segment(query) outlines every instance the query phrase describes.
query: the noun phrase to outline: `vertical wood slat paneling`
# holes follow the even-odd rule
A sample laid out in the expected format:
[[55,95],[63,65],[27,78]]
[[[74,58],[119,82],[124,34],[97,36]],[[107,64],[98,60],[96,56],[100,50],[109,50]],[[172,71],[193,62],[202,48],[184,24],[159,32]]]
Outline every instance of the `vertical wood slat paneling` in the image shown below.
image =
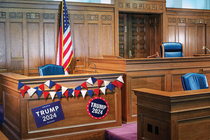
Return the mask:
[[186,32],[185,34],[186,30],[186,27],[184,26],[178,26],[178,42],[182,43],[183,47],[183,55],[186,56],[186,50],[185,52],[186,48],[185,50],[186,46]]
[[173,25],[169,25],[168,28],[168,41],[171,42],[176,42],[176,26],[175,25],[171,26]]
[[205,46],[205,25],[198,25],[197,28],[197,49],[196,47],[197,52],[195,53],[199,54],[203,54],[204,53],[204,49],[203,51],[202,47]]
[[[206,47],[209,48],[210,48],[210,25],[206,25],[206,37],[205,35],[206,43]],[[208,55],[210,52],[206,51]]]
[[195,36],[195,29],[196,31],[195,26],[188,26],[188,46],[187,50],[188,48],[188,52],[187,56],[193,56],[195,52],[196,43],[194,42],[196,41]]
[[5,45],[6,47],[5,42],[5,23],[1,22],[3,23],[0,23],[0,32],[1,30],[0,39],[0,69],[6,69],[6,49]]
[[23,58],[23,46],[22,42],[23,38],[22,27],[22,23],[10,23],[10,40],[11,54],[11,58],[20,57],[18,58]]
[[[82,23],[76,23],[72,26],[74,26],[74,35],[73,33],[74,39],[75,37],[73,44],[74,42],[74,46],[77,46],[74,49],[74,53],[75,57],[74,55],[75,58],[80,60],[84,60],[85,56],[85,52],[86,48],[85,47],[85,43],[84,41],[86,40],[84,34],[85,36],[85,29],[84,31],[85,27],[83,26],[86,26]],[[82,61],[77,61],[77,66],[83,66],[84,68],[84,62]]]
[[28,62],[29,66],[29,70],[31,68],[38,68],[39,66],[39,51],[40,53],[39,49],[40,45],[39,44],[39,23],[30,23],[26,24],[28,25],[28,50],[29,58],[28,56],[29,64]]
[[[22,3],[16,2],[18,3],[11,2],[14,8],[9,8],[0,6],[1,13],[5,13],[5,16],[0,17],[0,23],[1,35],[0,41],[3,40],[3,46],[1,43],[1,51],[6,53],[0,54],[0,67],[1,71],[10,71],[20,73],[26,75],[38,75],[37,67],[50,63],[54,64],[56,57],[58,37],[58,30],[60,11],[60,6],[55,7],[56,3],[52,2],[54,6],[50,5],[45,8],[45,1],[42,6],[42,2],[35,2],[33,7],[31,7],[31,2],[25,1],[26,7],[23,8]],[[114,55],[116,51],[114,47],[115,42],[114,33],[114,24],[115,20],[114,15],[114,6],[108,6],[108,7],[101,5],[91,6],[84,4],[79,4],[79,8],[75,8],[72,4],[68,9],[71,18],[70,22],[71,26],[74,51],[74,57],[72,62],[75,64],[79,64],[78,67],[89,68],[89,63],[79,62],[75,63],[75,59],[86,60],[90,57],[97,57],[105,55],[103,54]],[[88,29],[88,25],[93,24],[97,26],[97,28],[91,27],[92,29]],[[97,34],[93,34],[93,29],[96,31],[98,29]],[[78,30],[78,25],[83,25]],[[84,12],[84,8],[86,9]]]
[[98,38],[99,34],[99,29],[98,24],[89,23],[88,26],[88,39],[89,37],[88,42],[89,42],[88,45],[88,57],[98,57],[99,55],[99,36]]
[[44,56],[45,54],[44,58],[45,62],[44,60],[44,64],[55,64],[56,52],[55,44],[55,40],[57,40],[54,35],[55,35],[54,24],[55,23],[44,23]]
[[102,54],[101,56],[98,57],[102,57],[102,55],[108,55],[113,55],[112,46],[113,46],[112,43],[113,45],[112,38],[112,25],[108,25],[104,24],[102,26],[102,31],[101,35],[102,34],[101,38],[102,44]]

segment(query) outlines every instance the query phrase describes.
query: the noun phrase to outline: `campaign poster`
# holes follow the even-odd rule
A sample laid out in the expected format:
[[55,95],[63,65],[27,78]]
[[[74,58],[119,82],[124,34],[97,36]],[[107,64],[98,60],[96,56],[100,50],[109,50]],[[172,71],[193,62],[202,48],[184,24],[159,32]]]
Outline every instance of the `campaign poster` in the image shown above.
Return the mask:
[[56,101],[58,102],[54,102],[49,104],[44,105],[34,108],[31,109],[33,115],[37,128],[53,123],[61,120],[65,119],[62,108],[60,102],[61,101]]

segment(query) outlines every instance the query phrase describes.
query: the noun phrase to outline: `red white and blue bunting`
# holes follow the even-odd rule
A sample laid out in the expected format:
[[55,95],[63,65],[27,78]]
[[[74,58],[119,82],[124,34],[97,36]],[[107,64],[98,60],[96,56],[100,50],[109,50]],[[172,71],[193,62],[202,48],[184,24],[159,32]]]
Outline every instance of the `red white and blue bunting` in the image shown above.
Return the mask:
[[[67,98],[71,96],[76,97],[74,96],[78,97],[79,94],[81,94],[83,98],[87,95],[87,92],[91,98],[93,98],[92,97],[94,93],[98,96],[99,96],[100,90],[104,95],[106,94],[106,90],[108,89],[113,92],[113,91],[117,86],[120,90],[124,82],[122,76],[119,76],[117,79],[112,82],[99,79],[97,79],[93,77],[88,78],[87,80],[80,85],[74,88],[69,89],[50,80],[46,81],[45,83],[38,86],[34,88],[32,88],[20,82],[19,81],[18,87],[18,91],[19,89],[21,93],[24,98],[25,93],[28,93],[31,98],[36,92],[38,99],[43,93],[46,100],[50,93],[50,95],[52,99],[53,100],[56,95],[57,95],[60,100],[62,97],[62,95],[66,97]],[[87,83],[93,86],[97,81],[98,87],[99,88],[93,89],[88,89]],[[49,91],[49,92],[45,90],[45,86],[46,86],[50,89],[53,87],[55,87],[55,91]],[[103,87],[102,85],[103,83]]]

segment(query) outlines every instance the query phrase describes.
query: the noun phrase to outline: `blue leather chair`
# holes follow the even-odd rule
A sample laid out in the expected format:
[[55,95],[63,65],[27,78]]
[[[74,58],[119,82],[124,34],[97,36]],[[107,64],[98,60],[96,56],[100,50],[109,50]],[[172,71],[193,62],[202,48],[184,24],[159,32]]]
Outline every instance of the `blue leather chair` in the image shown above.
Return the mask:
[[162,58],[169,57],[183,57],[183,47],[181,43],[173,42],[167,42],[163,43],[160,45],[161,53]]
[[182,76],[181,77],[183,88],[185,90],[193,90],[204,89],[209,88],[206,76],[204,74],[192,73],[188,73]]
[[63,66],[56,65],[52,64],[46,64],[48,65],[41,66],[37,69],[39,69],[39,74],[40,76],[53,75],[64,75],[64,70]]

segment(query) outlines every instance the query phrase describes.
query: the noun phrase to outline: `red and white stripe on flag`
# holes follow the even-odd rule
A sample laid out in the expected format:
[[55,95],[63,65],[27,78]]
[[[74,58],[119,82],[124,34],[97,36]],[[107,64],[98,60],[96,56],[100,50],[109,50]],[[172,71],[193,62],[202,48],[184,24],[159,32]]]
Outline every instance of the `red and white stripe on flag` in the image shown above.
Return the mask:
[[56,65],[60,65],[64,67],[64,70],[67,75],[68,73],[68,67],[70,64],[73,57],[73,50],[71,34],[70,25],[68,17],[68,14],[66,5],[65,0],[62,0],[62,7],[60,21],[59,37],[58,40],[58,49],[57,54]]

